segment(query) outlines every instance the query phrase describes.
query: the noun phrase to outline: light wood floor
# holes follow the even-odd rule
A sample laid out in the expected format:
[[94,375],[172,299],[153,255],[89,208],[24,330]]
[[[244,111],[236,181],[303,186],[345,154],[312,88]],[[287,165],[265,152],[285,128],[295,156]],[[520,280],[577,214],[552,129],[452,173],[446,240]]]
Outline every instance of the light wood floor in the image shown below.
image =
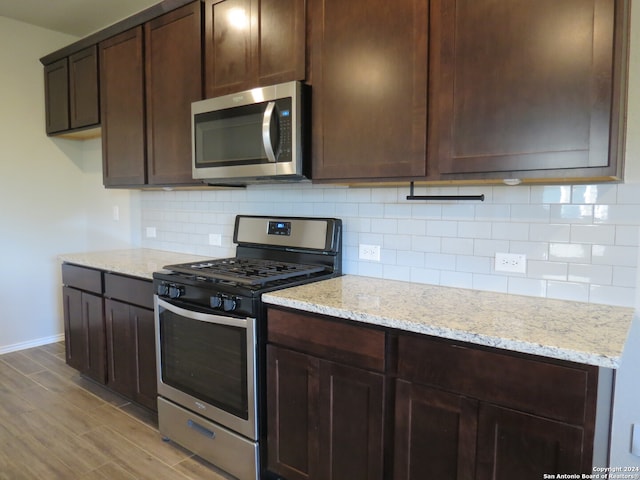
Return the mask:
[[64,343],[57,343],[41,347],[0,355],[0,480],[131,480],[135,479],[170,480],[223,480],[228,478],[209,464],[171,442],[163,442],[156,428],[156,419],[147,411],[128,402],[123,398],[84,378],[64,363]]

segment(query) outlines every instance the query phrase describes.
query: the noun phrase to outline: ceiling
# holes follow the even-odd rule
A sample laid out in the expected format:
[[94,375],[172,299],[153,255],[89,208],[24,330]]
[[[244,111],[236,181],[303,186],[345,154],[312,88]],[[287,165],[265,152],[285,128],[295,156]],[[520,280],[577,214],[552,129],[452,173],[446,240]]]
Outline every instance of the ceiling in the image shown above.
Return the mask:
[[142,10],[154,4],[160,3],[160,0],[56,0],[52,1],[32,0],[0,0],[0,15],[52,30],[80,37],[86,36]]

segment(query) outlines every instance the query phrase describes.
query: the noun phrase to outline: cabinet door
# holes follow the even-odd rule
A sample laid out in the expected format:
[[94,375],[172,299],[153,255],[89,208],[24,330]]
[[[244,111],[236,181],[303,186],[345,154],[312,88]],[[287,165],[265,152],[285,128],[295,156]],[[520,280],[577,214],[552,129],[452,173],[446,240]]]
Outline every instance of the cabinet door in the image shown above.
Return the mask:
[[66,363],[73,368],[82,371],[87,363],[87,354],[86,331],[82,313],[83,309],[82,302],[82,291],[63,286],[63,305],[64,317],[65,339],[65,349]]
[[135,362],[131,362],[135,367],[136,386],[135,399],[137,402],[153,410],[157,410],[157,383],[154,314],[152,310],[131,306],[131,316],[135,329]]
[[305,0],[259,0],[258,19],[259,24],[258,35],[258,51],[255,57],[258,63],[257,67],[258,85],[264,86],[296,80],[303,80],[305,76],[306,28],[306,18]]
[[382,480],[384,472],[383,467],[383,407],[384,375],[325,361],[320,362],[319,439],[320,451],[319,474],[318,478],[329,480]]
[[[491,0],[436,0],[432,2],[433,38],[438,38],[432,49],[432,85],[434,92],[430,115],[430,161],[439,162],[441,174],[458,173],[495,172],[493,176],[527,176],[526,171],[552,169],[595,169],[584,175],[615,174],[615,159],[609,156],[609,138],[613,96],[614,15],[619,3],[608,0],[557,0],[495,2]],[[571,175],[580,176],[580,171],[573,170]]]
[[[394,480],[421,480],[425,478],[434,478],[453,480],[474,480],[478,406],[478,402],[472,399],[404,381],[399,379],[396,386],[394,464]],[[511,478],[521,478],[519,475]]]
[[592,473],[590,458],[583,457],[582,447],[584,440],[584,432],[582,428],[482,403],[480,410],[478,438],[478,461],[477,480],[537,480],[544,478],[544,474],[560,472],[569,474]]
[[124,303],[109,299],[105,301],[108,371],[108,386],[114,390],[130,398],[134,398],[136,389],[134,374],[136,365],[135,327],[132,323],[130,313],[130,306]]
[[145,37],[147,148],[148,184],[193,184],[191,168],[191,103],[202,98],[201,22],[201,11],[200,2],[194,2],[151,21],[145,25]]
[[429,17],[427,7],[428,3],[421,0],[400,0],[391,2],[383,0],[311,0],[313,21],[311,55],[311,76],[313,104],[313,179],[373,179],[411,177],[422,177],[426,176],[427,69]]
[[257,0],[205,0],[205,94],[208,98],[255,87],[256,74],[254,68],[256,61],[252,58],[256,51],[257,32],[256,17],[253,13]]
[[47,134],[55,133],[69,129],[69,91],[68,62],[67,57],[44,67],[45,95],[45,116],[46,130]]
[[270,471],[283,476],[289,480],[302,480],[318,478],[318,430],[319,360],[307,355],[268,345],[267,350],[267,400],[268,444],[267,467]]
[[106,338],[104,312],[104,302],[101,296],[84,293],[82,295],[83,316],[85,320],[86,334],[86,338],[88,349],[86,369],[82,372],[102,384],[106,384]]
[[142,27],[137,27],[100,43],[100,88],[103,160],[103,179],[105,186],[139,186],[145,184],[146,179],[145,156],[145,127],[143,49]]
[[69,57],[69,84],[70,128],[77,128],[100,124],[99,111],[98,74],[97,46],[94,45]]

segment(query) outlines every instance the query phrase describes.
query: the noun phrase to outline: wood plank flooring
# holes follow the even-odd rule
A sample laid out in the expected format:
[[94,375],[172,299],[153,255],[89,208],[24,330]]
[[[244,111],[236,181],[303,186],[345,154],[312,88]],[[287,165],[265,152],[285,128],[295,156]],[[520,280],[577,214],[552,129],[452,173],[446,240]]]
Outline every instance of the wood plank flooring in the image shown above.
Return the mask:
[[0,356],[0,480],[189,480],[225,480],[230,478],[211,465],[171,442],[164,442],[157,429],[157,419],[149,412],[131,403],[103,387],[80,376],[78,372],[64,364],[64,343],[56,343]]

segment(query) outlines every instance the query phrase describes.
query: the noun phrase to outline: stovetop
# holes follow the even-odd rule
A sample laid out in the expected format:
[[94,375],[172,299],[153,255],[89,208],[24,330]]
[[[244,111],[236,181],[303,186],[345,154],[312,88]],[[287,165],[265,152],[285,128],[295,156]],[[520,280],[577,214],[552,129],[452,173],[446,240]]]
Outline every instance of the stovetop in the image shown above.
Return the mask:
[[279,280],[292,279],[299,277],[308,277],[313,274],[325,271],[325,267],[321,265],[310,265],[262,259],[233,257],[234,258],[214,259],[205,262],[168,265],[163,268],[170,271],[192,275],[212,281],[224,281],[249,286],[263,286]]

